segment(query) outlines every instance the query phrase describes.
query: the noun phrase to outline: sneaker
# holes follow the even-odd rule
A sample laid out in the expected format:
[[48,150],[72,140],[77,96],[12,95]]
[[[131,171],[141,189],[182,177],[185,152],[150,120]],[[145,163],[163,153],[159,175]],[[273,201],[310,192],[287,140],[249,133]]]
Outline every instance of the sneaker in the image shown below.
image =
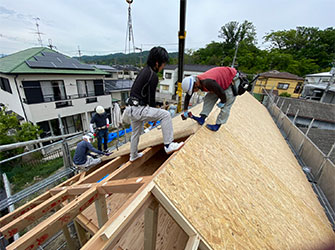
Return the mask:
[[205,118],[202,116],[198,117],[193,115],[191,118],[195,120],[195,122],[196,120],[199,125],[203,125],[205,121]]
[[167,154],[171,154],[172,153],[179,150],[184,144],[184,142],[176,143],[177,142],[173,142],[171,143],[170,143],[168,147],[164,146],[165,151]]
[[220,128],[221,124],[215,124],[213,125],[207,124],[206,127],[207,128],[210,130],[214,131],[214,132],[218,130]]
[[143,153],[137,153],[137,154],[133,159],[130,155],[130,160],[128,161],[132,162],[142,157],[143,155]]

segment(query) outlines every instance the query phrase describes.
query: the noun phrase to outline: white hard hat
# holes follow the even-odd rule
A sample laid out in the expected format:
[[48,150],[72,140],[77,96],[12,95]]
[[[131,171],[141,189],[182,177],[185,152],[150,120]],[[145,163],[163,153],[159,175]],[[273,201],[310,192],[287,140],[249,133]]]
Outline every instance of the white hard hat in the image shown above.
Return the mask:
[[88,133],[88,134],[83,136],[83,139],[86,139],[89,143],[92,139],[93,141],[93,134],[92,133]]
[[96,112],[99,114],[103,114],[105,111],[103,107],[101,106],[97,106],[96,108]]
[[196,77],[194,76],[187,76],[189,77],[185,77],[182,82],[182,88],[183,92],[185,92],[190,95],[192,95],[194,83],[196,81]]

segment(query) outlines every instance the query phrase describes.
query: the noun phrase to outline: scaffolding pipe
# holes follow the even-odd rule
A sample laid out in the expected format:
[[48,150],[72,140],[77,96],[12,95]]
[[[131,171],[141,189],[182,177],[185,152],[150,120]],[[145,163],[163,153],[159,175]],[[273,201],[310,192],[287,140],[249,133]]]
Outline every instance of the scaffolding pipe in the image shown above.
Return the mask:
[[24,142],[20,142],[11,144],[1,145],[0,148],[0,152],[14,149],[31,145],[40,143],[41,142],[46,142],[48,141],[61,139],[77,135],[82,133],[84,132],[75,132],[77,133],[73,133],[65,135],[50,137],[44,138],[42,139],[32,140]]

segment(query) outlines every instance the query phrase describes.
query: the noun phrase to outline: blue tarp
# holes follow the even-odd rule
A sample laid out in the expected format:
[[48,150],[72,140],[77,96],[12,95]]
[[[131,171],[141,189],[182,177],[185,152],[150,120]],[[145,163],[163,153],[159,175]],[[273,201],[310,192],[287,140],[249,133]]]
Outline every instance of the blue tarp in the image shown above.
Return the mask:
[[[108,143],[112,141],[117,138],[117,132],[111,132],[113,133],[109,133],[108,136]],[[119,133],[119,137],[123,136],[125,132],[125,130],[120,130]],[[129,134],[127,133],[132,132],[132,128],[130,126],[127,130],[126,128],[126,133]],[[160,121],[157,121],[156,124],[156,126],[160,124]],[[148,122],[152,127],[153,123],[154,122]],[[103,143],[103,140],[102,141]]]

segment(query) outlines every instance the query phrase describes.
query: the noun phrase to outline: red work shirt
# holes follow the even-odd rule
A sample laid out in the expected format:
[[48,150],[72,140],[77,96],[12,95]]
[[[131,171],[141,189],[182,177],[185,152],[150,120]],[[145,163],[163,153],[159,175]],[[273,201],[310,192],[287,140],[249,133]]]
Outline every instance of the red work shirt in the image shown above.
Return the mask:
[[235,76],[237,72],[236,69],[228,67],[216,67],[209,70],[204,73],[197,76],[200,80],[209,79],[215,80],[221,87],[225,90],[231,85],[232,81]]

